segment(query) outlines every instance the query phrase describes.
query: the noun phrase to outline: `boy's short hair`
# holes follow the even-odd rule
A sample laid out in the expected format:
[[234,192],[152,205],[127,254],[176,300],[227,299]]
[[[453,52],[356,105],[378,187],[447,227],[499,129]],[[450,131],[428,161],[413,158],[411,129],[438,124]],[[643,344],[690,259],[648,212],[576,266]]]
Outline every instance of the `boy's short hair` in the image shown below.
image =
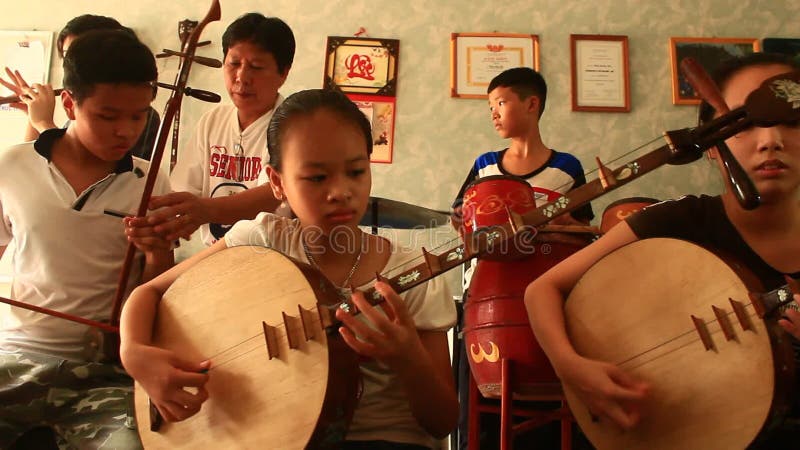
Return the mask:
[[64,42],[68,36],[78,36],[89,31],[98,30],[125,30],[135,35],[134,31],[122,25],[115,19],[110,17],[90,14],[85,14],[73,18],[62,28],[57,37],[57,50],[60,57],[64,58],[64,50],[63,48]]
[[545,80],[539,72],[527,67],[519,67],[508,69],[499,74],[492,79],[487,89],[487,95],[498,87],[506,87],[511,89],[519,98],[524,100],[531,96],[536,96],[540,99],[539,118],[543,113],[545,106],[547,94],[547,86]]
[[64,74],[63,87],[70,92],[74,100],[79,104],[86,98],[92,95],[94,88],[97,84],[140,84],[153,86],[154,95],[158,75],[155,59],[151,51],[132,34],[123,30],[96,30],[82,34],[76,38],[65,56],[63,63]]
[[[724,61],[715,69],[711,75],[712,79],[721,91],[730,78],[741,70],[748,67],[774,65],[784,65],[795,70],[800,70],[800,62],[786,55],[774,53],[764,53],[758,52],[739,57],[730,58]],[[703,99],[698,110],[698,123],[702,124],[713,119],[715,112],[714,108]]]
[[285,73],[292,65],[295,52],[295,39],[291,28],[283,21],[276,17],[266,17],[259,13],[252,12],[242,15],[228,26],[222,37],[223,58],[227,56],[228,49],[239,42],[246,41],[252,42],[263,50],[272,54],[276,61],[280,74]]

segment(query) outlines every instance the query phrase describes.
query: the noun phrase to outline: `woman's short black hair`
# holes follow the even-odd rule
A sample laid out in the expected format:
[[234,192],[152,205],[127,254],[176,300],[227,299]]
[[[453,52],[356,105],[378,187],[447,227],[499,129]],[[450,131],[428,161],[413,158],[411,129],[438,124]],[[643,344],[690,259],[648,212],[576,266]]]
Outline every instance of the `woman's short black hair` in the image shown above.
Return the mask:
[[222,36],[223,58],[227,55],[229,48],[237,43],[246,41],[253,43],[263,50],[272,54],[276,61],[279,72],[283,74],[292,66],[296,45],[294,36],[290,27],[283,21],[276,17],[266,17],[259,13],[251,12],[241,16],[229,25]]

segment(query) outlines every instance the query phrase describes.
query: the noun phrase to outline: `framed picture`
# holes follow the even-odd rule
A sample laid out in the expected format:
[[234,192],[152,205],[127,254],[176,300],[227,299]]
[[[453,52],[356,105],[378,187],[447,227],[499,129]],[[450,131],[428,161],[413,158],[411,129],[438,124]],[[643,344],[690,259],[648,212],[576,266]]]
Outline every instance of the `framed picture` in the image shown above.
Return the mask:
[[793,58],[800,63],[800,39],[796,38],[764,38],[762,41],[762,47],[764,52],[783,54]]
[[630,112],[630,89],[628,55],[628,36],[596,35],[570,35],[572,87],[572,111],[607,112]]
[[[0,59],[7,68],[19,71],[28,83],[47,83],[49,79],[53,33],[49,31],[0,31]],[[4,87],[0,85],[0,97],[10,96],[15,94]],[[10,110],[9,104],[1,104],[0,110]]]
[[357,94],[346,94],[359,108],[368,118],[372,128],[373,150],[370,158],[370,162],[377,163],[391,163],[393,159],[394,135],[394,129],[396,110],[396,101],[395,97],[387,96],[380,96]]
[[468,98],[488,98],[486,90],[493,77],[507,69],[517,67],[530,67],[539,71],[539,43],[538,36],[526,34],[492,33],[451,33],[451,97]]
[[700,103],[700,99],[686,78],[679,69],[680,61],[687,57],[693,57],[708,73],[712,73],[720,64],[729,58],[741,56],[760,51],[760,46],[758,40],[754,38],[707,38],[673,37],[670,41],[670,55],[672,71],[672,94],[673,104],[680,105],[695,105]]
[[328,89],[337,88],[346,93],[351,93],[386,96],[395,96],[397,87],[399,40],[353,37],[327,37],[327,44],[323,86]]

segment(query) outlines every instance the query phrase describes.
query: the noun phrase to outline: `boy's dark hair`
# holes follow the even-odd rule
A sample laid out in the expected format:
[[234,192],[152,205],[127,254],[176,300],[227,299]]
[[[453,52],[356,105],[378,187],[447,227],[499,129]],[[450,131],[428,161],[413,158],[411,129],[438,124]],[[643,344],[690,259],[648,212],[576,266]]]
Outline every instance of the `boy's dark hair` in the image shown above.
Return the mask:
[[[753,53],[741,57],[737,57],[729,59],[721,63],[711,75],[711,78],[722,91],[730,78],[744,68],[756,66],[777,65],[784,65],[795,70],[800,70],[800,63],[796,60],[786,55],[773,53]],[[698,110],[698,123],[702,124],[714,118],[715,109],[703,99]]]
[[370,122],[358,107],[346,96],[338,90],[311,89],[298,92],[289,96],[278,106],[271,119],[267,131],[268,149],[270,156],[269,164],[277,171],[281,171],[281,140],[288,126],[294,117],[309,115],[321,109],[326,109],[334,113],[340,118],[357,126],[363,132],[368,155],[372,154],[373,146]]
[[279,72],[283,75],[292,66],[295,50],[295,39],[291,28],[283,21],[276,17],[266,17],[259,13],[252,12],[242,15],[228,26],[222,37],[223,59],[227,54],[229,48],[239,42],[246,41],[252,42],[263,50],[272,54],[277,64]]
[[492,79],[487,89],[487,94],[491,93],[496,87],[506,87],[511,89],[520,99],[524,100],[531,96],[536,96],[540,99],[539,118],[543,113],[545,106],[547,94],[547,86],[545,80],[539,72],[527,67],[518,67],[516,68],[508,69],[499,74]]
[[79,104],[86,98],[92,95],[94,89],[97,84],[140,84],[153,86],[153,95],[158,74],[154,56],[151,51],[132,34],[122,30],[96,30],[82,34],[76,38],[65,56],[63,63],[64,74],[62,87],[70,92],[74,100]]
[[76,37],[89,31],[98,30],[125,30],[135,35],[134,31],[122,25],[115,19],[110,17],[90,14],[85,14],[73,18],[62,28],[57,37],[57,50],[60,57],[64,58],[64,52],[63,45],[67,37],[72,36]]

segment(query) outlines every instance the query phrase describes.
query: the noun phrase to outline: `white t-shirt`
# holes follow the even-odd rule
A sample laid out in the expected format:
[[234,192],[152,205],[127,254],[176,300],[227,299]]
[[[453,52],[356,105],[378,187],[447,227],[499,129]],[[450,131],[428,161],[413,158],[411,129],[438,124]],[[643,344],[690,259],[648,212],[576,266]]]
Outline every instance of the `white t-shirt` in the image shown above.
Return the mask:
[[[128,243],[124,231],[122,216],[136,214],[144,188],[149,162],[128,155],[119,162],[115,171],[77,195],[62,174],[49,160],[53,144],[64,134],[63,128],[44,131],[37,141],[16,145],[2,152],[0,159],[3,175],[0,179],[0,247],[14,242],[12,299],[93,320],[108,321]],[[88,361],[98,357],[99,335],[96,329],[52,316],[11,306],[0,325],[0,349],[7,351],[30,351],[48,354],[71,360]],[[137,252],[128,283],[128,293],[140,282],[143,253]],[[170,192],[167,174],[161,171],[152,194],[159,195]]]
[[[198,196],[215,198],[233,195],[267,182],[264,168],[269,161],[267,145],[267,128],[276,107],[282,103],[283,97],[279,94],[275,106],[242,131],[240,127],[236,107],[231,104],[217,106],[203,115],[200,119],[189,143],[179,155],[170,179],[174,191],[186,191]],[[206,245],[210,245],[223,236],[232,226],[212,223],[200,226],[201,237]]]
[[[346,440],[383,440],[434,447],[435,440],[416,422],[399,379],[388,367],[375,361],[371,360],[360,364],[363,381],[363,392],[347,435]],[[302,246],[300,228],[298,219],[289,219],[262,212],[253,220],[239,221],[225,236],[226,246],[253,245],[269,247],[302,262],[309,263]],[[454,325],[456,318],[455,306],[446,283],[440,278],[435,278],[400,294],[417,328],[423,330],[446,331]],[[412,265],[419,264],[421,253],[392,243],[392,252],[385,269],[394,269],[403,266],[407,270],[409,261],[416,258]],[[374,280],[356,289],[364,290],[374,285]]]

